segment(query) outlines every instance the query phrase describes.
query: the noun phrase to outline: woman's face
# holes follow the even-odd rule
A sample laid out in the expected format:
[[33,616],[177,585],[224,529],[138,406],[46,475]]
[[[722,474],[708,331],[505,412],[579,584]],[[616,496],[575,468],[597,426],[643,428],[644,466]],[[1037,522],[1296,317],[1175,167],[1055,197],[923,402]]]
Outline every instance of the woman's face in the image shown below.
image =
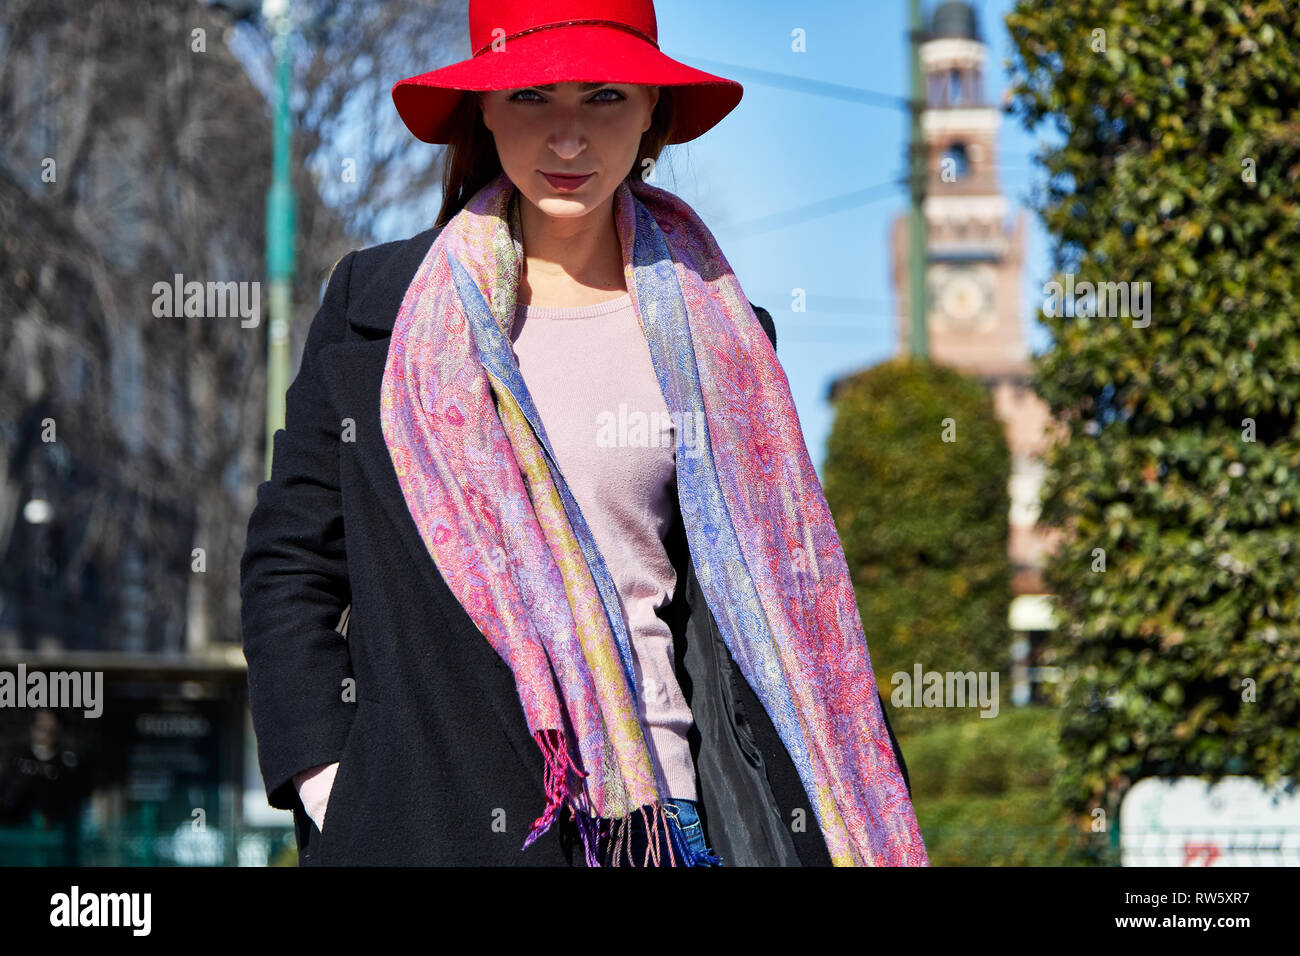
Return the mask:
[[[525,197],[548,215],[558,218],[581,217],[603,206],[635,163],[642,134],[649,128],[659,93],[658,88],[628,84],[566,82],[545,86],[478,93],[486,126],[493,134],[503,170]],[[586,174],[586,180],[549,178],[546,174]]]

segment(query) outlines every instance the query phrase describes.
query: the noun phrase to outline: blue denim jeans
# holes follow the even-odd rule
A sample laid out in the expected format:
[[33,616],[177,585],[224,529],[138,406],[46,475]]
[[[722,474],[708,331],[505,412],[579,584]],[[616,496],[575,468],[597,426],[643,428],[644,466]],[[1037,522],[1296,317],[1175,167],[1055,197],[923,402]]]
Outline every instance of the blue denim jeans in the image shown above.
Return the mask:
[[[713,853],[706,841],[703,825],[698,813],[697,802],[684,798],[672,798],[664,801],[666,814],[670,819],[669,826],[676,826],[684,842],[695,852]],[[645,857],[648,841],[640,813],[633,814],[630,844],[634,858],[640,861]],[[666,835],[660,839],[660,860],[667,866]],[[680,851],[674,846],[673,857],[679,859]],[[722,864],[705,863],[701,865],[713,866]]]

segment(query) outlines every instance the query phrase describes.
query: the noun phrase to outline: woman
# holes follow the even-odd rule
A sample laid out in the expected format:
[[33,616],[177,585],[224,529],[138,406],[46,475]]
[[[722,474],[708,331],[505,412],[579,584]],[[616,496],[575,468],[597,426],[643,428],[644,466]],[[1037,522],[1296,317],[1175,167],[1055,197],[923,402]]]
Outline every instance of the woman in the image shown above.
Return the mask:
[[393,99],[408,128],[425,142],[448,144],[440,225],[411,239],[349,254],[335,268],[287,400],[286,427],[275,436],[272,478],[260,487],[242,567],[244,639],[259,757],[271,806],[293,810],[302,864],[712,865],[927,864],[901,761],[883,713],[843,556],[776,356],[772,319],[749,303],[707,228],[682,200],[641,180],[665,145],[699,137],[740,101],[740,84],[686,67],[659,52],[651,0],[470,0],[471,59],[397,83]]

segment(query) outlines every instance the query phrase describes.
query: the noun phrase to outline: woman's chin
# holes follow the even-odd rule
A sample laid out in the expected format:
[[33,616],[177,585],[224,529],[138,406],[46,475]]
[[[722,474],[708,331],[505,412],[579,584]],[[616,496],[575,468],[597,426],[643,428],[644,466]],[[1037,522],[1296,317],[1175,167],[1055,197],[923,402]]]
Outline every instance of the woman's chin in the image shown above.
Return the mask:
[[561,196],[546,196],[539,199],[536,204],[541,211],[555,218],[580,218],[593,210],[589,201]]

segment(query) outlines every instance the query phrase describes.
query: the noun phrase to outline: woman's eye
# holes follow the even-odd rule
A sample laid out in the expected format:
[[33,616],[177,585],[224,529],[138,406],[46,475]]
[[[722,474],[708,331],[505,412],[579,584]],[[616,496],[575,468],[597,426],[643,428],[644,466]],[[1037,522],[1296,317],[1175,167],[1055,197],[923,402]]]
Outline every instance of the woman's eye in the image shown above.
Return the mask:
[[[625,95],[619,91],[611,88],[599,90],[589,102],[608,103],[618,102],[626,99]],[[540,102],[544,100],[537,91],[528,89],[518,91],[510,96],[509,100],[515,102]],[[605,94],[611,94],[611,98],[598,99]]]

